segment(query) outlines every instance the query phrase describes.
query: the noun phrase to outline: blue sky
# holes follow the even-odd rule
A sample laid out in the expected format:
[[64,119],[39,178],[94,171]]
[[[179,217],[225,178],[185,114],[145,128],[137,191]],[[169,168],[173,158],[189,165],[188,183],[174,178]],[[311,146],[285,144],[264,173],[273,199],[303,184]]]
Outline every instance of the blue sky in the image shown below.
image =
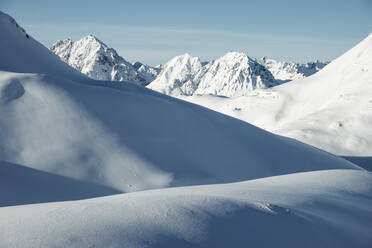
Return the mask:
[[71,38],[75,40],[89,34],[93,34],[110,46],[116,49],[120,55],[132,62],[139,61],[153,65],[164,63],[174,56],[187,52],[204,60],[215,59],[229,51],[242,51],[253,57],[266,56],[281,60],[290,60],[300,62],[315,60],[331,60],[340,55],[372,32],[372,0],[268,0],[255,1],[233,0],[226,1],[194,0],[173,1],[165,0],[150,1],[146,0],[135,1],[93,0],[88,1],[70,0],[0,0],[0,9],[11,15],[35,38],[48,47],[58,39]]

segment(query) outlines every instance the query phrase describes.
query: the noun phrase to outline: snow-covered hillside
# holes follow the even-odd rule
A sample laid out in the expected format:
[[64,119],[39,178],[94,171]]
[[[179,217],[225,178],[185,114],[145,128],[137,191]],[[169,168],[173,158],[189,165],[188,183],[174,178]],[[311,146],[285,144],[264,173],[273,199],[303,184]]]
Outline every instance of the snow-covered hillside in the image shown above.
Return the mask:
[[215,61],[203,64],[198,57],[193,57],[188,54],[181,55],[176,57],[167,63],[159,75],[159,76],[147,87],[165,94],[174,96],[181,95],[200,95],[208,94],[226,96],[235,96],[244,95],[256,88],[261,88],[272,87],[278,83],[267,69],[243,53],[230,52]]
[[[22,205],[27,204],[60,201],[77,200],[102,196],[117,194],[121,192],[112,188],[105,186],[74,179],[69,177],[59,176],[54,173],[50,173],[27,166],[23,166],[18,164],[10,163],[0,160],[0,213],[3,206]],[[0,240],[0,247],[4,247],[3,246]]]
[[121,81],[128,81],[135,82],[141,85],[146,85],[152,81],[155,75],[159,72],[158,69],[143,65],[141,67],[137,68],[117,54],[117,52],[92,35],[89,35],[75,42],[69,39],[58,41],[51,46],[50,50],[60,57],[63,61],[84,74],[94,79],[100,80]]
[[[0,159],[5,161],[72,178],[100,184],[122,191],[132,191],[171,186],[229,182],[317,169],[356,168],[353,164],[293,140],[271,134],[246,123],[198,106],[175,99],[129,83],[116,84],[109,82],[96,81],[75,73],[69,78],[62,76],[69,73],[70,68],[32,38],[28,39],[5,19],[2,24],[1,32],[10,39],[0,41],[1,53],[6,57],[14,55],[18,49],[31,50],[33,58],[29,58],[29,53],[25,52],[18,55],[16,60],[2,60],[12,72],[5,72],[1,63],[0,105],[1,127]],[[47,60],[54,71],[50,74],[42,67],[23,62],[33,59],[40,61]],[[26,71],[33,74],[15,73]],[[12,38],[17,41],[7,43]]]
[[277,80],[290,81],[310,76],[317,72],[326,66],[329,62],[319,62],[321,61],[310,62],[303,64],[296,63],[292,62],[280,62],[273,59],[268,58],[264,57],[256,61],[264,66],[272,73],[273,77]]
[[372,150],[372,51],[372,34],[343,55],[333,61],[317,73],[309,77],[297,80],[266,90],[259,90],[252,92],[250,96],[237,98],[199,97],[195,96],[182,99],[199,104],[243,120],[266,129],[285,136],[291,137],[336,154],[354,156],[372,156]]
[[[91,79],[69,66],[25,32],[10,16],[0,12],[0,32],[5,39],[0,39],[0,247],[228,247],[271,247],[279,245],[285,247],[370,247],[372,228],[371,224],[372,174],[343,159],[292,139],[273,134],[234,118],[151,90],[125,81],[121,83]],[[190,70],[198,61],[189,58]],[[291,116],[292,112],[282,114]]]

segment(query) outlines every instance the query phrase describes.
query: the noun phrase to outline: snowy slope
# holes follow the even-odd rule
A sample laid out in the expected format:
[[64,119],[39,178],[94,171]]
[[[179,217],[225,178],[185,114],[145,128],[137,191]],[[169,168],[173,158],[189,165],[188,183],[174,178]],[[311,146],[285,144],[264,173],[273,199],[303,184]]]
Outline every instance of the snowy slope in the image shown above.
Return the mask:
[[370,125],[372,119],[372,34],[343,55],[333,61],[317,73],[309,77],[297,80],[266,90],[256,90],[246,97],[224,99],[215,97],[194,97],[184,99],[238,118],[279,134],[291,137],[336,154],[354,156],[372,156],[372,129]]
[[[292,107],[287,108],[285,115],[290,120],[297,116],[296,121],[289,121],[281,128],[280,133],[289,136],[293,137],[322,148],[329,147],[331,152],[344,155],[372,155],[372,131],[370,124],[372,121],[372,33],[367,38],[343,55],[327,66],[321,71],[313,76],[299,82],[301,87],[296,88],[294,83],[280,89],[285,93],[294,97]],[[313,97],[310,97],[310,92],[312,92]],[[295,128],[299,130],[298,133]]]
[[[290,173],[322,169],[358,168],[351,163],[290,139],[274,135],[243,122],[191,104],[127,83],[119,84],[97,81],[87,78],[75,71],[69,78],[65,77],[72,70],[54,55],[34,40],[30,40],[16,32],[8,32],[8,26],[12,25],[3,13],[1,27],[2,34],[16,41],[0,45],[1,52],[6,57],[8,51],[13,51],[8,56],[14,56],[14,51],[26,48],[32,50],[32,59],[27,52],[17,55],[17,61],[8,60],[6,67],[16,71],[18,67],[22,73],[25,69],[36,74],[9,73],[4,71],[0,73],[0,127],[0,160],[27,166],[39,170],[93,183],[98,183],[125,192],[179,185],[186,185],[229,182]],[[35,63],[28,69],[29,63],[22,63],[31,59],[47,62],[53,69],[52,73],[46,73],[43,63],[39,69]],[[48,74],[40,76],[40,72]]]
[[267,68],[272,74],[276,80],[290,81],[310,76],[317,72],[326,66],[329,62],[319,62],[321,61],[310,62],[303,64],[296,63],[292,62],[282,62],[274,60],[269,58],[264,57],[256,61]]
[[23,28],[19,26],[13,18],[0,11],[0,30],[3,38],[0,39],[1,51],[0,68],[4,71],[27,73],[30,72],[47,73],[75,80],[85,80],[86,77],[65,63],[60,60],[46,48],[27,34]]
[[75,200],[111,195],[120,193],[120,191],[104,186],[70,178],[30,168],[30,167],[0,161],[0,207],[7,206],[20,205],[36,203],[60,201]]
[[146,191],[80,201],[29,205],[0,208],[0,246],[9,247],[148,247],[324,247],[359,247],[372,247],[372,210],[372,173],[352,170],[331,170],[287,175],[231,184],[199,186]]
[[[149,77],[149,73],[150,68],[144,68],[140,71],[120,56],[117,53],[114,49],[109,47],[101,41],[92,35],[89,35],[75,42],[69,39],[58,41],[51,46],[50,50],[60,57],[63,61],[84,74],[94,79],[100,80],[119,81],[130,81],[135,82],[141,85],[146,85],[152,81]],[[156,74],[156,69],[151,72]]]
[[273,135],[250,125],[193,105],[155,94],[145,89],[133,88],[114,90],[109,88],[95,87],[49,76],[2,74],[0,78],[3,103],[0,108],[2,132],[1,130],[0,158],[6,161],[26,165],[36,169],[94,183],[102,184],[125,192],[176,185],[183,185],[225,182],[317,169],[344,168],[353,168],[354,166],[345,161],[295,141]]

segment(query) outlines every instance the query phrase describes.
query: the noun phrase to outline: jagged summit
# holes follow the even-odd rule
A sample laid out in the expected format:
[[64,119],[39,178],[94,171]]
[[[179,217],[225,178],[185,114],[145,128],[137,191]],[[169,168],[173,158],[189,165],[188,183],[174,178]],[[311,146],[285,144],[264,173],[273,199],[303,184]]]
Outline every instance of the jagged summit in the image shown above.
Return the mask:
[[209,94],[227,96],[238,96],[245,95],[257,88],[268,88],[277,85],[276,81],[269,71],[263,66],[258,63],[253,59],[243,53],[235,52],[230,52],[213,62],[208,69],[201,80],[195,94]]
[[191,95],[194,93],[198,86],[199,81],[205,72],[205,68],[198,57],[194,57],[187,53],[175,57],[163,66],[163,69],[159,75],[148,87],[159,92],[170,95]]
[[99,39],[94,35],[92,34],[88,34],[87,36],[83,37],[83,39],[92,40],[104,45],[105,46],[107,46],[104,42]]
[[256,88],[262,88],[271,87],[277,84],[270,72],[264,67],[243,53],[234,52],[230,52],[217,60],[206,63],[202,63],[199,58],[193,57],[188,53],[175,57],[164,66],[163,70],[157,78],[148,87],[163,93],[171,95],[215,94],[213,95],[233,96],[244,95]]
[[118,54],[114,49],[109,47],[99,39],[93,35],[88,35],[75,42],[70,39],[62,40],[58,41],[51,46],[50,50],[60,57],[63,61],[84,74],[92,78],[100,80],[121,81],[131,81],[141,85],[147,85],[149,81],[146,70],[142,73],[130,63],[120,56]]

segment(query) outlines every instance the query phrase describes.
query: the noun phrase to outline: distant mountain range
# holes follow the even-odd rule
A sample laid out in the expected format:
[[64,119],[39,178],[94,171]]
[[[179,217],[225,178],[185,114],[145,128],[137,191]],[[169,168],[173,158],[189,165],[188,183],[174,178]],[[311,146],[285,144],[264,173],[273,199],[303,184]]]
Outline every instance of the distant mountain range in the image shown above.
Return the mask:
[[138,62],[132,64],[119,55],[116,51],[92,35],[89,35],[75,42],[69,39],[58,41],[49,48],[65,62],[74,68],[92,78],[100,80],[121,81],[131,81],[168,95],[202,95],[206,94],[228,96],[238,96],[245,95],[255,89],[272,87],[289,81],[310,76],[324,67],[327,63],[317,61],[301,64],[290,62],[279,62],[269,58],[253,59],[244,53],[230,52],[215,61],[203,62],[197,57],[193,57],[188,54],[177,56],[163,66],[152,67]]
[[289,81],[307,77],[312,75],[320,70],[326,66],[330,62],[323,62],[317,61],[313,62],[309,62],[302,64],[291,62],[280,62],[273,59],[268,58],[264,57],[256,61],[266,67],[272,74],[276,80]]

